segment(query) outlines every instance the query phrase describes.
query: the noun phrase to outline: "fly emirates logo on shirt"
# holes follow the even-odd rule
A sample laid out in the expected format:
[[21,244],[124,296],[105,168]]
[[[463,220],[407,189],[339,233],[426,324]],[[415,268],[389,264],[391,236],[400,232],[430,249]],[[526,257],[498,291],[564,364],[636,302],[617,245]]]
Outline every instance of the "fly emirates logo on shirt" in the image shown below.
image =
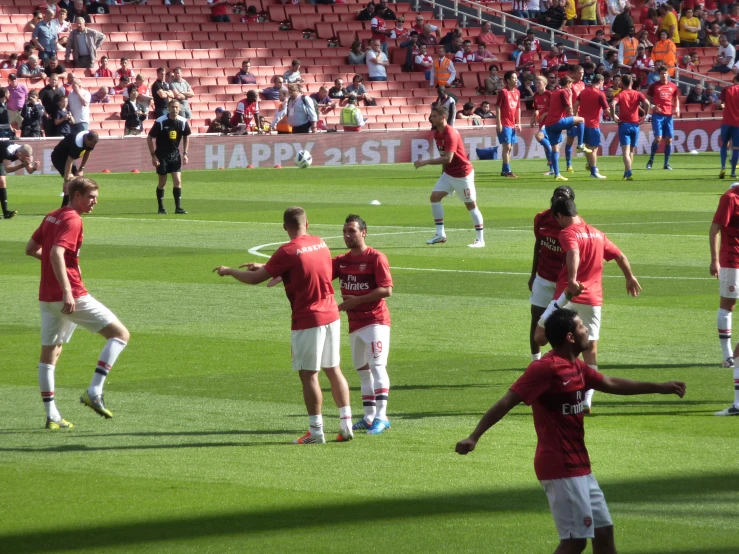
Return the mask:
[[542,237],[542,245],[548,249],[554,252],[561,252],[561,248],[558,243],[557,239],[550,237]]
[[323,241],[319,243],[314,245],[310,245],[300,248],[296,250],[296,254],[299,255],[314,251],[315,251],[327,248],[327,245]]
[[340,280],[340,287],[342,290],[353,291],[361,291],[370,290],[370,284],[367,282],[359,282],[356,275],[347,275],[346,280],[342,278]]
[[584,412],[584,402],[583,397],[582,390],[575,391],[575,403],[564,403],[561,405],[562,415],[578,415]]

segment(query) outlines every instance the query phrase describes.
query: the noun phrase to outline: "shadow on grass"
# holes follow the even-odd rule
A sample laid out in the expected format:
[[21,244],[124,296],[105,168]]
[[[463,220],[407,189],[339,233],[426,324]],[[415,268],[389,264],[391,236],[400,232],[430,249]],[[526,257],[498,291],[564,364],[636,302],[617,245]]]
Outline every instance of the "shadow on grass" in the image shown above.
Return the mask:
[[[145,437],[150,436],[154,437],[165,436],[206,436],[229,435],[281,435],[301,432],[297,429],[292,429],[288,430],[225,430],[203,431],[183,431],[161,432],[116,433],[107,433],[103,434],[87,433],[76,431],[74,433],[86,438],[91,437],[119,437],[130,436]],[[26,434],[35,432],[49,434],[47,430],[35,427],[24,430],[10,429],[0,429],[0,435],[22,434]],[[64,432],[65,436],[68,433]]]
[[92,446],[81,444],[58,445],[49,447],[4,447],[0,448],[0,452],[37,453],[37,454],[54,453],[87,452],[110,451],[137,451],[169,449],[211,448],[224,447],[283,446],[288,445],[292,446],[292,442],[282,441],[276,441],[272,442],[259,442],[253,443],[243,442],[204,442],[192,443],[136,445]]
[[[506,385],[494,384],[447,384],[425,385],[391,385],[391,391],[431,390],[458,390],[473,389],[496,388],[502,388]],[[350,391],[361,391],[361,387],[350,387]],[[322,388],[323,393],[330,392],[330,388]]]
[[[73,529],[35,530],[22,533],[0,535],[3,552],[24,553],[46,553],[51,548],[55,551],[91,549],[102,551],[114,547],[126,547],[133,551],[139,546],[157,543],[237,536],[243,539],[265,533],[325,527],[341,529],[339,522],[387,523],[443,516],[455,518],[475,514],[515,513],[544,513],[548,511],[546,499],[540,487],[533,487],[418,496],[402,498],[393,497],[361,500],[332,504],[320,503],[291,507],[279,507],[212,515],[153,520],[147,519],[77,527]],[[627,502],[632,504],[665,502],[676,502],[682,499],[693,501],[713,494],[739,490],[739,471],[715,474],[636,479],[601,483],[607,499],[612,503]],[[731,552],[712,548],[681,551],[687,554]],[[664,518],[664,503],[660,508],[660,518]],[[557,543],[552,531],[552,545]],[[678,554],[675,549],[663,551]]]
[[703,367],[721,369],[720,364],[714,363],[686,363],[678,364],[674,363],[658,364],[653,364],[650,363],[646,364],[610,364],[598,365],[599,370],[602,371],[612,369],[618,370],[623,369],[681,369]]

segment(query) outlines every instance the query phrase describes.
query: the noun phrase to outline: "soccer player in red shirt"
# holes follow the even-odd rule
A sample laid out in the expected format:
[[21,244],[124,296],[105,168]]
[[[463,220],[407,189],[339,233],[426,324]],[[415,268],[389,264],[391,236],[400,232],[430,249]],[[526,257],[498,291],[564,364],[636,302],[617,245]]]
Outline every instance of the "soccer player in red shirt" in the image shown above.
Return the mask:
[[[572,165],[572,147],[576,137],[578,140],[578,152],[582,152],[587,154],[589,149],[585,148],[584,133],[584,122],[580,122],[571,128],[567,130],[567,138],[565,148],[566,163],[568,172],[574,172]],[[573,107],[573,115],[578,116],[577,103],[580,93],[584,90],[586,86],[583,80],[584,70],[582,66],[576,64],[570,71],[572,82],[571,89],[572,93],[571,98],[571,103]]]
[[[610,112],[612,120],[618,123],[619,142],[622,148],[624,167],[624,180],[633,181],[632,165],[634,153],[638,144],[641,116],[639,112],[641,107],[645,115],[649,111],[649,103],[641,92],[632,89],[632,75],[626,74],[622,76],[623,90],[611,101]],[[619,114],[616,116],[615,107],[619,105]]]
[[531,127],[540,127],[535,136],[536,141],[543,147],[549,167],[549,171],[543,175],[547,176],[552,175],[551,160],[552,149],[548,138],[545,133],[543,124],[548,108],[551,92],[546,89],[547,83],[547,79],[542,76],[538,76],[535,81],[535,86],[534,105],[535,111],[531,123]]
[[721,147],[720,151],[721,163],[720,179],[725,178],[725,171],[726,161],[728,154],[728,145],[731,141],[732,152],[731,163],[732,170],[731,173],[731,178],[736,178],[736,167],[739,160],[739,74],[734,76],[733,85],[724,88],[721,92],[719,98],[719,105],[723,109],[721,131]]
[[81,215],[92,211],[97,202],[99,187],[92,179],[77,177],[68,182],[69,205],[49,213],[27,243],[26,254],[41,260],[41,278],[39,296],[41,315],[41,352],[38,375],[41,394],[47,416],[45,428],[55,430],[73,427],[73,424],[62,418],[55,404],[55,367],[64,345],[70,341],[75,328],[79,325],[94,333],[102,335],[107,341],[99,357],[91,384],[82,394],[80,401],[105,418],[113,418],[113,413],[104,406],[103,385],[109,372],[130,339],[128,330],[109,309],[90,295],[82,282],[79,264],[79,255],[83,240],[83,225]]
[[671,81],[666,67],[660,67],[659,72],[659,81],[651,84],[647,91],[647,98],[651,105],[652,111],[652,124],[654,139],[651,148],[651,153],[646,168],[651,170],[660,142],[664,139],[665,144],[663,169],[670,170],[669,160],[672,149],[672,140],[674,135],[673,116],[680,117],[680,92],[678,87]]
[[560,540],[556,553],[581,553],[586,549],[588,539],[592,540],[594,553],[616,553],[612,520],[602,492],[592,472],[589,455],[584,441],[584,392],[589,388],[616,395],[661,394],[674,394],[682,398],[686,389],[685,383],[677,381],[654,383],[605,376],[579,360],[578,356],[589,348],[588,330],[577,313],[567,309],[557,309],[546,322],[546,336],[554,349],[539,360],[532,362],[525,371],[496,404],[487,411],[469,437],[457,443],[455,451],[463,456],[474,450],[483,434],[522,402],[532,407],[534,423],[538,441],[534,461],[536,475],[546,493]]
[[[589,330],[590,346],[583,354],[584,362],[597,371],[597,348],[599,337],[603,299],[602,284],[603,262],[615,260],[625,277],[627,294],[637,297],[642,288],[634,276],[627,258],[601,231],[585,223],[578,215],[575,203],[571,198],[563,198],[556,201],[552,208],[552,214],[562,228],[558,238],[560,246],[565,257],[565,264],[558,277],[554,298],[541,318],[535,333],[535,340],[542,346],[546,344],[544,325],[550,313],[559,307],[574,309],[582,318]],[[588,390],[585,400],[586,407],[589,413],[592,401],[592,390]]]
[[336,440],[341,442],[353,439],[349,390],[348,385],[340,369],[340,319],[332,285],[332,263],[329,250],[322,238],[308,234],[308,222],[305,211],[299,207],[290,207],[283,214],[283,227],[291,239],[277,250],[266,264],[250,263],[242,265],[247,271],[241,271],[225,266],[220,266],[212,270],[220,276],[229,275],[246,284],[256,285],[273,278],[271,284],[282,281],[292,310],[291,340],[292,370],[298,372],[302,383],[304,399],[309,417],[309,430],[301,437],[293,442],[299,444],[325,443],[322,414],[322,393],[317,373],[323,369],[330,382],[333,397],[339,409],[340,419],[340,432]]
[[447,239],[444,227],[444,212],[441,202],[444,197],[456,191],[457,195],[465,204],[471,216],[475,228],[476,236],[475,241],[468,246],[472,248],[481,248],[485,246],[483,231],[483,217],[476,203],[476,192],[474,180],[474,169],[467,156],[462,138],[458,131],[447,124],[448,110],[443,106],[435,106],[431,111],[430,120],[435,131],[434,137],[440,156],[436,158],[424,160],[417,160],[414,164],[416,169],[428,165],[442,165],[442,173],[435,186],[430,197],[431,206],[436,228],[436,233],[434,237],[426,241],[427,244],[445,243]]
[[350,251],[333,259],[333,277],[339,279],[343,302],[339,306],[339,310],[347,312],[353,364],[360,376],[364,417],[353,425],[353,430],[367,430],[369,434],[380,434],[391,426],[386,412],[390,383],[387,370],[390,340],[390,317],[385,298],[392,296],[393,284],[388,261],[384,254],[366,245],[367,224],[360,216],[351,214],[347,217],[343,229],[344,242]]
[[503,79],[505,87],[498,92],[496,103],[496,129],[499,143],[502,147],[501,157],[502,161],[501,176],[514,178],[518,176],[511,171],[510,162],[513,146],[517,143],[516,130],[521,131],[521,117],[520,94],[518,87],[518,78],[515,71],[507,71]]
[[604,111],[608,112],[608,105],[606,97],[603,91],[603,85],[604,79],[602,75],[594,75],[591,86],[584,89],[579,96],[575,106],[575,111],[583,117],[584,121],[584,143],[592,152],[586,154],[586,156],[591,173],[591,178],[604,179],[607,178],[599,173],[597,166],[597,156],[601,141],[600,122]]
[[537,214],[534,219],[533,227],[535,238],[535,243],[531,275],[528,283],[528,287],[531,293],[530,297],[531,311],[530,344],[532,358],[533,362],[541,357],[540,348],[534,337],[538,321],[544,313],[554,295],[556,287],[556,282],[565,263],[565,257],[559,243],[559,235],[562,229],[558,222],[551,213],[551,206],[561,198],[568,198],[575,199],[575,194],[573,189],[566,184],[555,189],[550,202],[550,208]]

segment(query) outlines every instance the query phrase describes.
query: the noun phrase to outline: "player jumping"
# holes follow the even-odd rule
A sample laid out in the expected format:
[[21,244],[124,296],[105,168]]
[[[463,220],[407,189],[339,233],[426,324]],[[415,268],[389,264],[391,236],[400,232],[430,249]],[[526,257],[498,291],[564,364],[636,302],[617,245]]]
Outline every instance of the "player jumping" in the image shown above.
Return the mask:
[[651,146],[651,153],[646,168],[651,170],[660,142],[664,139],[665,144],[663,169],[670,170],[669,160],[672,150],[672,142],[674,134],[673,116],[680,118],[680,89],[670,80],[668,69],[662,65],[659,70],[659,81],[651,84],[647,91],[647,98],[650,103],[652,111],[652,124],[654,140]]
[[720,179],[725,179],[725,170],[728,153],[728,145],[731,141],[732,152],[731,161],[731,178],[736,180],[736,167],[739,160],[739,74],[734,76],[733,85],[726,87],[721,91],[719,99],[719,105],[723,111],[722,116],[720,157],[721,161],[721,170],[719,174]]
[[7,184],[6,177],[7,173],[13,173],[24,168],[30,174],[41,168],[41,161],[33,161],[33,151],[31,145],[19,145],[5,140],[0,143],[0,206],[2,209],[2,218],[7,219],[13,218],[18,212],[8,208]]

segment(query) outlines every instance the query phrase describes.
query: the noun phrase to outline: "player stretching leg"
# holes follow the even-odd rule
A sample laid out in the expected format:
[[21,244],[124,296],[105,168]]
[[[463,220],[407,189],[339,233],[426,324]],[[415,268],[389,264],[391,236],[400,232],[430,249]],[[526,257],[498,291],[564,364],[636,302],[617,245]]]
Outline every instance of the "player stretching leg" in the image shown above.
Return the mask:
[[[640,130],[639,125],[641,118],[639,112],[640,106],[646,115],[649,109],[649,103],[641,92],[632,90],[632,76],[626,73],[622,78],[623,89],[611,102],[610,110],[612,120],[618,124],[619,141],[622,148],[624,165],[624,174],[623,179],[629,181],[633,180],[632,166],[634,153],[637,148]],[[619,114],[615,114],[615,108],[618,104]]]
[[[164,191],[167,181],[167,175],[172,173],[173,193],[177,214],[188,214],[181,206],[182,181],[181,172],[181,166],[188,163],[188,154],[189,136],[191,132],[188,120],[178,115],[181,108],[179,100],[170,100],[168,105],[169,113],[156,120],[147,137],[147,142],[152,158],[152,163],[159,177],[156,192],[158,204],[158,213],[166,216],[167,212],[163,205]],[[180,158],[179,143],[183,141],[183,154]],[[156,138],[156,147],[153,145]]]
[[428,165],[442,165],[443,171],[432,192],[430,200],[436,227],[436,235],[425,242],[429,244],[445,243],[447,239],[444,227],[444,212],[441,202],[444,197],[455,192],[465,204],[472,218],[476,234],[475,242],[467,246],[474,248],[480,248],[485,246],[483,231],[483,217],[476,203],[476,191],[474,181],[474,169],[467,156],[461,136],[457,130],[447,124],[448,110],[442,106],[436,106],[431,110],[430,120],[435,131],[434,138],[441,157],[427,160],[419,160],[414,163],[416,169]]
[[530,123],[532,127],[540,126],[535,136],[536,141],[543,147],[549,168],[548,172],[543,175],[547,176],[553,175],[551,167],[552,163],[551,159],[552,153],[552,148],[548,138],[547,138],[543,124],[549,103],[550,91],[546,90],[547,82],[547,78],[540,76],[535,79],[535,86],[536,92],[534,96],[534,102],[535,112]]
[[528,285],[531,293],[530,297],[531,311],[530,342],[532,362],[541,358],[540,347],[534,338],[537,325],[554,295],[556,287],[556,282],[565,263],[565,257],[561,249],[558,238],[562,229],[558,222],[551,213],[551,206],[561,198],[575,199],[575,193],[571,187],[564,185],[555,189],[550,202],[550,208],[537,214],[534,219],[534,232],[536,240],[534,250],[531,276]]
[[38,375],[42,398],[47,416],[45,428],[55,430],[74,427],[71,423],[62,418],[55,404],[55,367],[64,344],[69,342],[77,325],[103,336],[107,341],[99,357],[90,387],[82,395],[79,401],[105,418],[112,418],[113,414],[104,405],[103,386],[107,375],[130,339],[128,330],[107,307],[89,295],[82,281],[78,260],[83,238],[83,226],[81,214],[90,213],[97,202],[99,186],[90,179],[78,177],[68,182],[69,206],[58,209],[47,215],[26,246],[26,254],[41,260],[41,280],[39,296],[41,313],[41,352]]
[[339,409],[340,421],[340,433],[336,440],[341,442],[353,439],[349,388],[340,368],[340,319],[332,285],[332,262],[329,250],[322,238],[308,234],[308,221],[305,211],[299,207],[290,207],[283,214],[283,226],[290,239],[275,252],[266,264],[250,263],[242,265],[247,271],[239,271],[226,266],[220,266],[212,270],[220,276],[231,276],[243,283],[254,285],[273,279],[268,286],[281,281],[285,283],[285,292],[292,309],[291,345],[292,369],[299,373],[309,420],[309,430],[301,437],[293,442],[299,444],[325,443],[322,413],[322,403],[323,397],[318,377],[319,372],[323,369],[330,382],[333,399]]
[[736,178],[736,167],[739,160],[739,74],[734,76],[733,85],[724,88],[720,93],[719,104],[723,111],[722,116],[720,157],[721,161],[721,170],[719,176],[720,180],[725,178],[725,172],[726,162],[728,155],[728,145],[730,140],[732,145],[731,168],[731,178]]
[[652,109],[652,124],[654,139],[651,148],[651,153],[646,168],[651,170],[660,142],[664,139],[665,145],[663,170],[671,170],[669,159],[672,151],[673,129],[673,115],[680,118],[680,109],[679,90],[677,86],[671,82],[667,68],[663,66],[659,70],[659,81],[651,84],[647,92],[647,97]]
[[586,154],[587,159],[592,178],[605,179],[606,177],[600,174],[597,167],[597,158],[601,140],[600,123],[603,111],[608,111],[608,105],[606,97],[602,90],[604,79],[601,75],[594,75],[592,82],[592,86],[584,89],[581,93],[575,105],[575,110],[585,119],[584,128],[584,144],[592,151]]
[[518,177],[511,170],[510,163],[513,147],[517,142],[516,130],[521,130],[520,92],[518,88],[518,79],[515,71],[507,71],[504,76],[504,83],[505,87],[498,92],[496,104],[496,128],[498,139],[502,149],[501,155],[502,161],[501,176],[514,178]]
[[[566,262],[558,278],[554,298],[541,318],[535,332],[535,339],[539,345],[544,346],[547,341],[544,326],[551,312],[560,307],[564,307],[575,310],[580,316],[589,330],[589,346],[583,353],[583,359],[592,369],[597,370],[597,348],[599,337],[603,299],[602,286],[603,261],[615,260],[625,277],[627,293],[637,297],[642,288],[633,274],[627,258],[601,231],[587,224],[578,216],[575,202],[569,198],[563,198],[556,201],[552,208],[552,214],[562,228],[558,238]],[[592,405],[593,390],[589,388],[584,399],[585,410],[589,413]]]
[[525,371],[496,404],[488,410],[469,437],[457,443],[455,451],[463,456],[474,450],[483,434],[522,402],[531,406],[538,442],[534,462],[535,473],[547,496],[560,541],[555,554],[579,554],[585,550],[589,538],[592,542],[593,552],[597,554],[616,554],[612,520],[602,492],[592,472],[589,456],[584,442],[583,393],[590,388],[615,395],[674,394],[682,398],[687,387],[683,382],[649,383],[605,376],[578,360],[578,356],[589,348],[588,329],[575,311],[559,309],[546,322],[546,336],[554,349],[540,360],[532,362]]
[[392,296],[393,283],[387,259],[384,254],[366,245],[367,225],[360,216],[351,214],[347,217],[343,229],[344,242],[351,252],[333,258],[333,277],[339,279],[342,299],[339,310],[348,313],[350,344],[354,366],[360,377],[364,414],[364,418],[353,425],[353,430],[368,430],[368,434],[379,434],[391,427],[387,414],[387,404],[390,384],[387,369],[390,340],[390,317],[385,298]]
[[7,184],[6,177],[7,173],[14,173],[19,170],[25,168],[28,173],[32,173],[41,168],[41,161],[33,161],[33,151],[30,145],[20,145],[6,141],[0,142],[0,206],[2,209],[2,218],[9,219],[13,218],[18,212],[8,208]]
[[[591,146],[585,140],[584,131],[585,133],[585,124],[582,122],[567,130],[567,138],[565,148],[565,152],[567,172],[574,172],[572,165],[572,146],[576,137],[578,140],[577,152],[588,153],[589,148],[585,145]],[[571,87],[572,95],[571,101],[574,107],[573,112],[574,115],[580,115],[577,108],[577,103],[579,96],[586,87],[583,80],[584,70],[582,66],[577,65],[571,68],[570,74],[573,82]]]
[[[63,195],[62,207],[66,207],[69,202],[69,197],[67,183],[75,176],[84,176],[84,169],[89,159],[90,154],[98,142],[99,138],[96,132],[92,131],[83,131],[76,134],[71,134],[61,140],[54,148],[51,155],[51,163],[64,179],[63,188]],[[82,158],[79,170],[76,166],[75,161],[81,157]]]

